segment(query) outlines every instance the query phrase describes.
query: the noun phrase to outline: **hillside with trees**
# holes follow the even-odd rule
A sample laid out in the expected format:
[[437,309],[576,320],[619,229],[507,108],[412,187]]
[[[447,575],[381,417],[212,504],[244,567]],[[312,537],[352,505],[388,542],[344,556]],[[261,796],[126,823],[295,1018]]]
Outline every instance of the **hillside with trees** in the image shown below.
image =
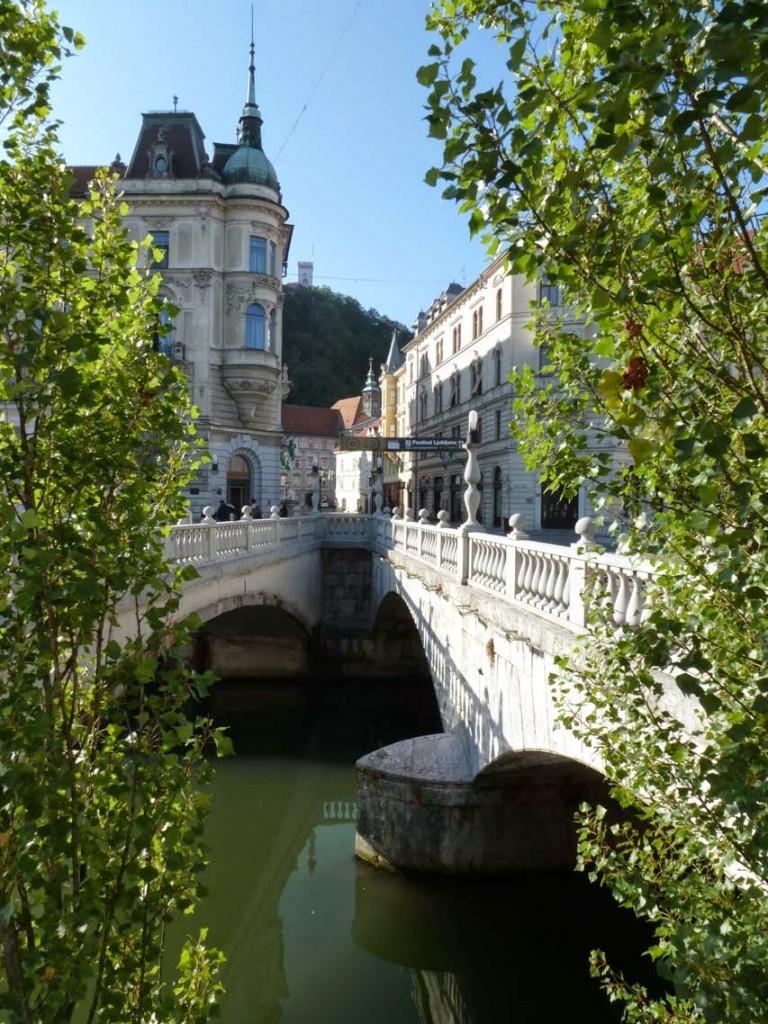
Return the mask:
[[363,387],[372,356],[376,373],[386,358],[394,329],[398,331],[398,343],[401,347],[411,338],[411,332],[402,324],[392,320],[373,309],[365,310],[354,298],[337,293],[326,287],[296,287],[286,287],[283,320],[283,358],[288,367],[292,385],[287,401],[292,404],[311,405],[328,407],[341,398],[359,394]]

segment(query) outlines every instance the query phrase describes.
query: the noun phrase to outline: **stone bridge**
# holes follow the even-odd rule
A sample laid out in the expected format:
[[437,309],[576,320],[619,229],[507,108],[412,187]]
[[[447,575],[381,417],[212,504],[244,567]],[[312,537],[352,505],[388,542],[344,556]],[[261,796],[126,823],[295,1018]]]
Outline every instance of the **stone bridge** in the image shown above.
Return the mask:
[[181,612],[197,612],[203,621],[207,664],[223,675],[278,675],[302,670],[316,647],[345,663],[384,673],[388,665],[412,662],[415,673],[426,659],[444,725],[443,734],[411,739],[368,754],[357,763],[358,855],[375,863],[415,870],[451,872],[565,865],[574,857],[573,811],[583,799],[607,799],[599,755],[558,724],[549,682],[558,655],[568,653],[585,627],[585,580],[599,580],[616,627],[640,622],[649,570],[619,555],[599,553],[592,543],[590,521],[582,520],[571,546],[534,542],[525,535],[516,516],[509,536],[375,515],[371,516],[324,514],[291,519],[275,518],[175,526],[166,541],[169,561],[196,566],[198,577],[185,585]]

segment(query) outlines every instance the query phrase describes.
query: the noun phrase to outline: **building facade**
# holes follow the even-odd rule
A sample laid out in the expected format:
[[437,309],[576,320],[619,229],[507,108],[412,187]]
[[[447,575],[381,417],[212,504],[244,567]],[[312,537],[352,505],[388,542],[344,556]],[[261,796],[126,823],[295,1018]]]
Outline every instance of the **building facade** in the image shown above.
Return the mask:
[[[337,506],[340,511],[367,513],[375,511],[375,487],[380,461],[373,452],[365,450],[346,450],[341,447],[336,456],[336,484]],[[342,421],[343,433],[347,437],[361,439],[376,437],[380,434],[382,419],[382,391],[374,371],[372,358],[361,395],[338,400],[332,408],[338,411]]]
[[[535,346],[531,324],[533,307],[544,300],[556,315],[564,314],[567,329],[578,333],[584,327],[560,306],[558,288],[544,283],[532,283],[505,270],[503,258],[497,259],[464,289],[453,283],[414,324],[415,337],[402,349],[405,361],[382,386],[397,395],[398,436],[466,438],[469,410],[477,410],[482,498],[479,517],[485,528],[503,530],[511,514],[522,513],[529,529],[569,529],[585,511],[583,497],[568,501],[542,488],[538,473],[527,470],[510,432],[512,390],[508,378],[513,366],[529,365],[543,380],[547,372],[545,354]],[[465,519],[463,496],[466,453],[460,450],[408,454],[401,457],[402,507],[415,513],[425,507],[433,519],[442,508],[448,511],[453,525]]]
[[283,404],[282,410],[283,440],[280,501],[291,516],[313,511],[312,495],[317,494],[317,506],[320,511],[334,511],[337,505],[336,492],[336,450],[343,425],[340,413],[335,409]]
[[[193,112],[172,110],[144,113],[138,138],[127,166],[118,157],[111,167],[123,178],[118,184],[128,207],[126,226],[129,237],[139,242],[151,235],[153,246],[152,267],[162,276],[161,293],[176,312],[168,324],[168,333],[155,339],[155,345],[185,372],[194,405],[199,409],[198,432],[205,440],[211,457],[188,488],[191,517],[199,518],[203,508],[224,499],[238,509],[252,502],[265,507],[280,494],[281,402],[290,387],[282,361],[282,273],[288,257],[292,231],[275,170],[262,149],[262,119],[255,97],[254,47],[251,43],[246,96],[235,143],[214,143],[212,158],[205,150],[205,136]],[[76,167],[74,192],[84,194],[95,168]]]

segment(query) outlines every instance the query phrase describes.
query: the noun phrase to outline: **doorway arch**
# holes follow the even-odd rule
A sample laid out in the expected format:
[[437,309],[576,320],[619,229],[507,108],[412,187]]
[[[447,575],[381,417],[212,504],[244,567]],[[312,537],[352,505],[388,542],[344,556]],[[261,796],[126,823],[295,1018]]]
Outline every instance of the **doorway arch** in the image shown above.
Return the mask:
[[227,500],[239,512],[245,504],[250,504],[253,490],[251,467],[244,455],[236,453],[230,457],[227,469]]

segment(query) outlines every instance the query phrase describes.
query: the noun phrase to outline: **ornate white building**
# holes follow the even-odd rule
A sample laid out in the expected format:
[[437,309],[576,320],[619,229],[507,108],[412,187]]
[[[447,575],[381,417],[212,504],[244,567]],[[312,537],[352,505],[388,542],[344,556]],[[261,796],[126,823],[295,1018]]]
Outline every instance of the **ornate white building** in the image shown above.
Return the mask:
[[[533,344],[532,307],[543,299],[550,304],[555,315],[564,313],[569,331],[584,330],[559,303],[558,288],[546,283],[535,284],[505,271],[503,258],[498,258],[465,288],[452,283],[414,323],[415,337],[402,348],[406,364],[394,370],[389,382],[385,366],[382,389],[397,388],[397,436],[466,438],[469,409],[478,410],[479,445],[477,453],[482,475],[481,522],[488,528],[503,529],[512,513],[523,513],[528,529],[569,529],[585,511],[583,497],[567,502],[541,488],[538,473],[525,470],[521,454],[510,434],[512,391],[508,378],[513,366],[529,365],[542,378],[547,372],[545,354]],[[403,505],[415,513],[424,507],[433,515],[446,508],[454,525],[465,517],[463,502],[465,454],[464,450],[408,454],[401,458],[401,478],[404,485]]]
[[[262,118],[255,99],[254,45],[251,41],[246,98],[235,143],[215,143],[211,159],[206,152],[203,132],[193,112],[173,110],[145,113],[134,150],[127,167],[117,157],[112,166],[124,178],[119,184],[129,209],[125,224],[130,237],[140,241],[150,234],[160,257],[153,264],[162,277],[161,293],[178,309],[169,334],[156,340],[156,345],[181,367],[188,378],[191,397],[200,412],[198,431],[206,439],[211,458],[189,487],[190,511],[198,519],[204,506],[224,498],[238,509],[252,499],[264,508],[280,493],[281,402],[288,389],[287,369],[282,364],[282,272],[287,261],[292,231],[275,170],[262,149]],[[75,167],[75,191],[84,194],[95,167]]]

